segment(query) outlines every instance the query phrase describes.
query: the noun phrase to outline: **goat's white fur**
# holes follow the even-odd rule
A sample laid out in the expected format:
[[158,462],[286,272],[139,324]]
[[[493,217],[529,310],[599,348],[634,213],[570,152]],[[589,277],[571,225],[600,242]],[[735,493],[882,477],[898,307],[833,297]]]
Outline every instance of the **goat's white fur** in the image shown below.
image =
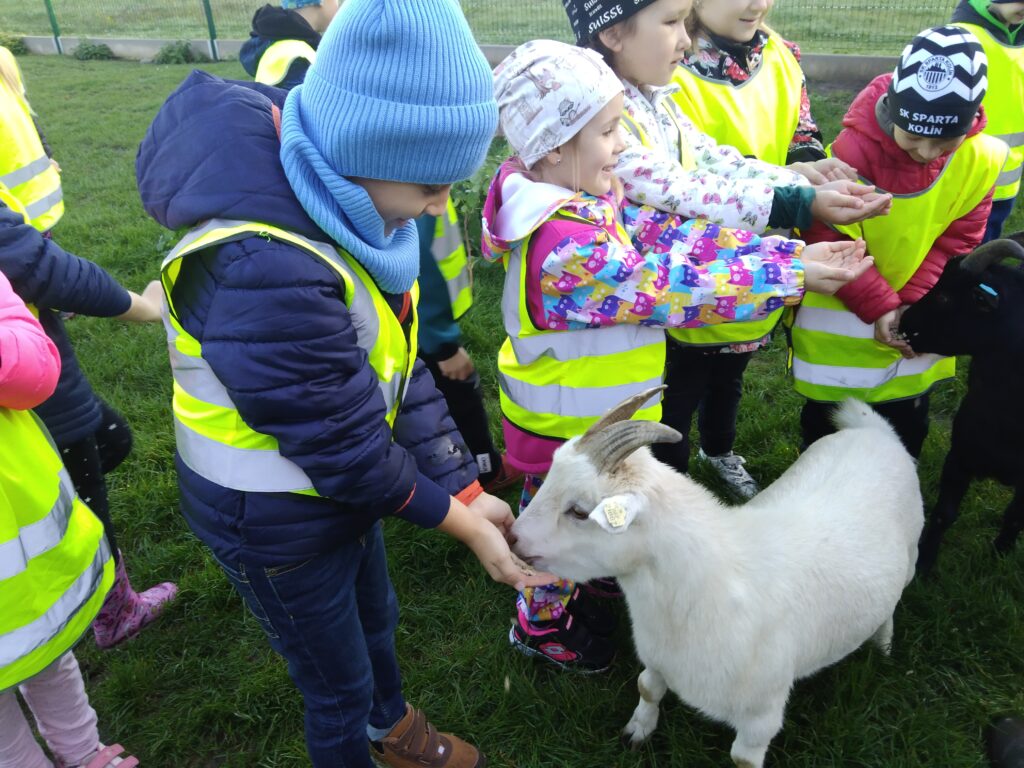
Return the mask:
[[[635,746],[651,735],[657,725],[660,700],[670,688],[685,702],[737,731],[730,755],[739,767],[761,768],[770,741],[781,727],[786,700],[793,682],[841,659],[872,638],[887,654],[893,635],[893,612],[914,571],[924,514],[915,465],[888,423],[861,402],[847,401],[836,415],[840,431],[813,444],[778,480],[742,507],[724,507],[704,488],[653,459],[644,447],[603,477],[571,441],[558,450],[542,489],[514,526],[518,551],[542,568],[579,581],[617,575],[629,606],[637,652],[645,668],[637,682],[642,697],[624,732]],[[628,525],[612,526],[594,519],[604,501],[614,496],[617,504],[630,503]],[[566,512],[574,508],[594,511],[586,521]]]

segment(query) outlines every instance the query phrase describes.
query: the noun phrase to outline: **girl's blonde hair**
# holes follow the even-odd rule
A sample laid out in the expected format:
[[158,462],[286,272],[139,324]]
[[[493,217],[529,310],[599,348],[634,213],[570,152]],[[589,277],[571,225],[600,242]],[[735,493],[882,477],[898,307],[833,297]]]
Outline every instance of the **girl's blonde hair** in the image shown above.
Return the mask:
[[2,53],[0,53],[0,81],[5,86],[17,97],[23,101],[28,106],[30,113],[34,114],[28,102],[25,92],[19,68],[13,55],[6,48],[2,48]]

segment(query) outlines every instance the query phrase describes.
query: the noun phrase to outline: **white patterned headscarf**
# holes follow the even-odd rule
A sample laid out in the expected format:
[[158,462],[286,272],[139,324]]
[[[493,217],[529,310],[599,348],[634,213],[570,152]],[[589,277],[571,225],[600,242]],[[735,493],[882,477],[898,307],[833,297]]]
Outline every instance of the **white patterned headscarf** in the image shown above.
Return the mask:
[[550,40],[536,40],[520,45],[494,71],[494,95],[498,105],[500,129],[527,168],[531,168],[540,158],[571,140],[604,106],[624,89],[621,82],[599,54],[594,51]]

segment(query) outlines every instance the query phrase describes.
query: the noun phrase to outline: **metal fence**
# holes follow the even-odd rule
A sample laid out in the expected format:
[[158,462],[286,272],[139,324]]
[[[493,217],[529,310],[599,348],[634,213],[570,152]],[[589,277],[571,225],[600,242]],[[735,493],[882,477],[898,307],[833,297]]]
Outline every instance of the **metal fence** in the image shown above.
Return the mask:
[[[253,11],[263,3],[259,0],[0,0],[0,33],[51,35],[55,23],[63,35],[83,37],[105,37],[201,39],[213,34],[220,39],[245,39]],[[918,30],[947,21],[957,0],[777,0],[768,23],[809,52],[896,54]],[[570,33],[560,0],[462,0],[462,5],[480,44],[515,44],[538,37],[568,40]]]

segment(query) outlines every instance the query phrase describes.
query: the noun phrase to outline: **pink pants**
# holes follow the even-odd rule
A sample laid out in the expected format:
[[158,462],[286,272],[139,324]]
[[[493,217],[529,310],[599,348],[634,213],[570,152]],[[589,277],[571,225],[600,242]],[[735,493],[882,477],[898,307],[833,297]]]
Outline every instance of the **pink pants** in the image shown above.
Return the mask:
[[[96,713],[90,705],[84,687],[84,682],[75,656],[69,651],[43,671],[21,684],[19,690],[35,718],[39,733],[45,741],[54,757],[65,764],[73,766],[81,764],[100,748]],[[0,768],[52,768],[52,764],[34,738],[32,730],[21,709],[15,691],[11,689],[0,693]]]

